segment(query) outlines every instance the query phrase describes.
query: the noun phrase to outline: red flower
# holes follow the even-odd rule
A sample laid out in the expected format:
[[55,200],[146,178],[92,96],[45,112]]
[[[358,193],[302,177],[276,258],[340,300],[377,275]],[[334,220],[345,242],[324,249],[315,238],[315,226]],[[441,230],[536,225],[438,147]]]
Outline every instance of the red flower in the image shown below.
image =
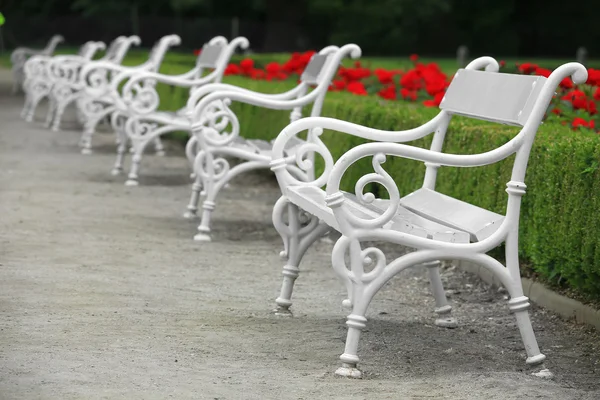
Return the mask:
[[519,71],[524,74],[530,74],[534,72],[538,67],[538,66],[532,63],[526,63],[519,65],[518,68]]
[[346,86],[346,82],[343,80],[333,80],[330,89],[334,91],[342,91]]
[[416,70],[410,70],[400,78],[400,85],[404,88],[415,91],[420,89],[422,86],[422,82],[421,78],[419,74]]
[[427,83],[426,84],[425,88],[428,94],[432,96],[434,96],[439,93],[444,91],[447,85],[445,79],[440,78],[436,78],[425,82]]
[[600,70],[593,69],[589,68],[591,69],[588,69],[588,79],[586,83],[593,86],[600,86]]
[[355,81],[353,82],[348,83],[347,88],[346,86],[347,91],[357,95],[366,95],[368,94],[365,88],[363,83]]
[[193,51],[193,53],[195,56],[199,56],[201,54],[202,50],[203,49],[197,49]]
[[225,75],[238,75],[242,73],[242,69],[237,65],[232,63],[230,65],[229,63],[224,72]]
[[251,59],[246,58],[240,62],[240,66],[244,72],[244,73],[248,73],[252,71],[254,67],[254,61]]
[[252,68],[251,70],[247,72],[251,79],[258,80],[264,79],[266,76],[266,75],[265,71],[258,69]]
[[371,75],[371,71],[367,68],[357,67],[359,68],[348,68],[340,67],[339,76],[349,82],[361,80]]
[[562,88],[569,89],[573,88],[573,84],[570,78],[565,78],[561,81],[560,85]]
[[576,99],[581,98],[585,99],[586,97],[585,93],[583,91],[579,90],[574,90],[570,92],[569,92],[562,97],[561,96],[561,100],[565,100],[571,102]]
[[378,68],[380,69],[375,69],[374,73],[378,78],[379,82],[384,85],[389,84],[393,82],[393,78],[395,74],[393,71],[389,71],[382,69]]
[[266,71],[270,74],[275,74],[281,71],[281,66],[276,62],[272,62],[268,64],[267,64],[265,68]]
[[504,60],[500,60],[499,64],[500,68],[501,68],[505,67],[506,63]]
[[411,90],[407,88],[402,88],[400,91],[402,97],[409,100],[416,101],[417,97],[417,93],[416,90]]
[[574,109],[580,109],[587,110],[588,102],[585,97],[577,97],[579,98],[574,98],[571,103],[572,103]]
[[593,95],[593,96],[595,100],[600,101],[600,87],[598,87],[595,91]]
[[581,127],[583,127],[593,129],[595,128],[595,121],[593,120],[589,121],[589,122],[582,118],[578,117],[576,117],[572,122],[571,126],[575,129]]
[[287,62],[282,65],[282,69],[288,74],[295,73],[301,75],[303,71],[306,67],[312,57],[316,52],[311,50],[304,53],[293,52],[291,58]]
[[427,107],[438,107],[440,104],[444,96],[444,93],[439,92],[441,93],[436,94],[433,100],[426,100],[422,103]]
[[420,57],[416,54],[411,54],[409,57],[409,58],[413,63],[417,62],[417,61],[419,58]]
[[552,71],[551,71],[547,69],[536,67],[535,72],[536,75],[544,76],[545,77],[549,77]]
[[381,97],[388,100],[395,100],[396,98],[396,89],[394,85],[390,85],[385,88],[379,91],[378,94]]
[[597,114],[597,108],[596,103],[592,100],[588,101],[587,110],[591,115],[593,115]]
[[558,108],[553,108],[552,110],[552,114],[553,113],[557,115],[559,115],[563,112]]

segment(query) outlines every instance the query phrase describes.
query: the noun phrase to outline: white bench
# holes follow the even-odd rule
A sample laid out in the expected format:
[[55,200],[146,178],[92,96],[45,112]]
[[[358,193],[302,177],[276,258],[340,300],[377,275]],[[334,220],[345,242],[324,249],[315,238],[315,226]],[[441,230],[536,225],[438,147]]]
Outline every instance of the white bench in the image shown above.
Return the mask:
[[[200,241],[210,241],[210,217],[216,205],[216,198],[221,189],[233,178],[247,171],[259,169],[268,169],[271,159],[272,143],[260,140],[250,140],[242,138],[238,119],[228,106],[231,101],[241,102],[260,107],[278,110],[291,110],[290,121],[296,121],[302,117],[302,108],[312,103],[311,116],[320,116],[322,105],[332,80],[343,58],[349,56],[355,59],[361,56],[361,50],[357,45],[349,44],[342,47],[329,46],[314,55],[301,77],[299,85],[287,92],[280,94],[264,94],[223,85],[206,86],[195,93],[188,102],[188,109],[193,112],[194,123],[193,130],[197,151],[193,165],[195,176],[190,202],[184,217],[191,218],[196,215],[201,189],[205,192],[201,221],[194,239]],[[304,144],[303,140],[297,139],[289,143],[285,150],[289,160],[294,159],[298,147]],[[235,158],[243,161],[232,168],[225,157]],[[296,172],[309,179],[313,170],[306,173],[297,168]]]
[[[575,84],[587,81],[587,70],[579,63],[569,63],[557,68],[549,77],[503,74],[471,70],[483,61],[477,60],[466,69],[458,70],[440,105],[441,113],[428,123],[415,129],[397,132],[381,131],[329,118],[308,118],[292,123],[282,131],[275,142],[271,167],[276,174],[283,195],[274,210],[274,223],[288,243],[288,263],[284,268],[284,283],[278,305],[284,308],[289,307],[293,283],[298,275],[298,265],[304,252],[315,239],[319,219],[342,234],[332,250],[332,266],[348,288],[348,299],[344,302],[353,309],[347,319],[348,330],[345,349],[341,356],[342,366],[335,372],[341,376],[360,377],[357,352],[360,333],[366,326],[366,311],[371,300],[387,281],[400,272],[414,265],[434,265],[439,260],[467,260],[481,265],[496,276],[509,293],[508,307],[515,315],[527,355],[527,364],[538,365],[546,358],[540,351],[528,316],[529,300],[524,296],[520,275],[518,255],[518,234],[521,198],[526,192],[525,174],[530,151],[537,131],[556,89],[564,78],[571,76]],[[500,215],[435,191],[437,170],[441,167],[476,167],[495,163],[515,155],[511,178],[506,189],[508,193],[506,215]],[[462,116],[521,127],[519,133],[506,144],[485,153],[465,155],[443,153],[442,146],[448,125],[454,114]],[[326,166],[323,174],[309,182],[296,179],[285,150],[287,143],[305,130],[311,131],[314,141],[303,153],[315,152],[324,158]],[[402,197],[392,177],[384,169],[387,156],[400,157],[424,162],[426,171],[423,188]],[[374,141],[349,150],[334,163],[331,155],[319,138],[325,128]],[[357,161],[366,157],[371,157],[374,171],[361,177],[356,184],[354,194],[340,191],[340,182],[346,170]],[[378,247],[363,247],[367,241],[383,241],[417,249],[389,262]],[[439,275],[433,274],[431,278],[437,306],[449,311]],[[364,193],[365,184],[376,183],[387,189],[390,199],[378,199],[371,193]],[[430,150],[402,144],[425,136],[434,133]],[[485,253],[502,244],[506,245],[506,266]],[[305,212],[311,217],[308,224],[298,223],[298,212]],[[287,224],[282,220],[282,211],[287,207],[290,218]],[[497,62],[489,60],[488,69],[497,70]]]
[[[166,35],[156,42],[149,54],[147,61],[137,66],[128,67],[109,61],[93,61],[85,65],[81,71],[80,81],[83,86],[81,97],[79,101],[79,108],[82,115],[83,125],[82,137],[80,142],[83,154],[92,154],[92,138],[98,124],[105,119],[111,120],[112,114],[118,110],[117,104],[119,100],[119,95],[117,91],[117,85],[133,75],[144,71],[153,72],[158,71],[164,59],[166,52],[172,47],[180,44],[182,39],[177,35]],[[158,154],[162,154],[163,150],[162,146],[158,140],[156,144]],[[120,143],[120,137],[116,142]]]
[[[32,121],[36,110],[41,100],[49,96],[52,89],[52,82],[49,77],[49,73],[48,66],[53,57],[45,55],[36,55],[28,59],[24,66],[24,75],[23,90],[25,94],[25,100],[23,109],[20,116],[30,123]],[[80,61],[88,61],[92,59],[97,52],[105,49],[105,44],[101,42],[88,41],[80,49],[77,55],[65,56],[60,56],[63,58],[72,59]]]
[[[220,82],[231,57],[238,48],[245,49],[250,45],[245,37],[238,37],[229,42],[223,37],[215,37],[208,43],[204,45],[194,67],[186,73],[179,75],[169,75],[146,71],[134,74],[128,78],[122,90],[116,106],[120,109],[113,116],[113,125],[122,135],[114,168],[113,174],[119,174],[122,170],[128,143],[131,143],[133,155],[126,185],[131,186],[138,185],[138,173],[144,150],[148,144],[157,140],[164,134],[175,131],[192,131],[192,123],[185,108],[174,112],[159,111],[160,97],[156,89],[156,84],[161,83],[177,87],[188,88],[191,95],[202,87],[213,83]],[[113,88],[116,93],[119,78],[113,82]]]
[[51,56],[54,52],[58,44],[64,41],[64,38],[60,35],[54,35],[49,41],[44,49],[40,50],[37,50],[24,47],[17,47],[11,54],[11,59],[13,78],[13,94],[14,94],[23,89],[23,84],[25,80],[25,75],[24,68],[25,64],[29,58],[36,55],[47,56]]
[[[75,104],[78,110],[80,123],[84,121],[81,112],[81,108],[79,103],[84,95],[84,86],[81,79],[80,74],[83,67],[93,61],[87,59],[69,56],[58,56],[51,59],[48,64],[48,74],[52,87],[50,94],[50,107],[46,123],[49,128],[51,126],[53,131],[58,131],[66,107],[71,104]],[[104,56],[98,61],[119,65],[123,60],[131,45],[140,45],[140,38],[137,36],[129,36],[131,37],[120,36],[111,43]]]

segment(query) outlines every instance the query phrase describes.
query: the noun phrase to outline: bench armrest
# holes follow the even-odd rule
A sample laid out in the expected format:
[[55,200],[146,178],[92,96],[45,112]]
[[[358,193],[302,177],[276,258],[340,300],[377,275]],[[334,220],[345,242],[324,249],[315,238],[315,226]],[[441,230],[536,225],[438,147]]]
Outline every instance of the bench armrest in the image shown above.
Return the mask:
[[[377,183],[385,187],[390,196],[390,207],[381,217],[371,220],[360,220],[344,212],[340,215],[348,222],[356,226],[370,228],[383,225],[391,219],[400,201],[400,195],[397,187],[393,179],[382,167],[387,155],[396,156],[441,166],[464,167],[472,167],[488,165],[498,162],[516,153],[515,163],[511,177],[512,185],[520,188],[523,183],[530,150],[538,128],[557,87],[566,78],[570,75],[575,84],[584,83],[587,79],[587,70],[580,63],[568,63],[556,69],[547,80],[534,106],[531,116],[518,134],[508,142],[490,151],[476,154],[447,154],[404,144],[387,142],[362,144],[351,149],[341,156],[328,173],[326,187],[327,201],[328,207],[337,208],[343,201],[343,196],[340,190],[340,183],[343,176],[349,167],[360,159],[371,156],[374,172],[366,174],[358,180],[355,187],[356,195],[360,200],[368,203],[374,201],[374,195],[362,192],[368,183]],[[339,124],[332,124],[326,122],[324,128],[339,130]]]

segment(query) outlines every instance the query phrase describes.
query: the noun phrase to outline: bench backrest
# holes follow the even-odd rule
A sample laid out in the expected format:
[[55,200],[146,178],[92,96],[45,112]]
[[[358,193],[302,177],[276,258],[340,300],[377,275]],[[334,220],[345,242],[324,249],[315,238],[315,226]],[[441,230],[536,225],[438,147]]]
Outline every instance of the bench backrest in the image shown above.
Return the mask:
[[224,49],[224,46],[218,44],[214,44],[206,43],[203,47],[199,56],[197,60],[197,66],[204,68],[216,68],[221,55]]
[[[558,68],[548,77],[480,71],[469,69],[460,69],[450,84],[440,105],[444,119],[435,132],[431,147],[432,151],[441,152],[447,128],[453,114],[487,121],[521,127],[520,131],[507,143],[478,156],[479,160],[470,165],[486,165],[498,162],[516,153],[510,180],[515,185],[524,185],[525,174],[531,149],[535,136],[557,87],[566,77],[571,76],[575,83],[584,83],[587,78],[587,71],[580,63],[567,63]],[[425,163],[426,171],[423,188],[435,190],[438,165],[433,163]],[[463,155],[462,158],[466,160],[475,156]]]
[[303,72],[301,76],[301,81],[306,83],[310,85],[319,84],[320,81],[319,78],[327,62],[329,54],[314,54]]
[[460,69],[455,75],[440,105],[440,109],[444,110],[450,113],[493,122],[518,126],[524,126],[528,119],[547,79],[541,76],[520,75],[472,70]]

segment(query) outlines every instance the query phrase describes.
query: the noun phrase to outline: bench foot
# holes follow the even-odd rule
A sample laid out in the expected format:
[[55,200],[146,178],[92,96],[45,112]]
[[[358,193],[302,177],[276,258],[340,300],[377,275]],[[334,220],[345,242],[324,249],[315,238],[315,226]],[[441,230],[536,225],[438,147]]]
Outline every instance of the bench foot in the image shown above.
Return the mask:
[[124,171],[120,168],[113,168],[111,171],[111,175],[113,176],[117,176],[121,174]]
[[132,179],[129,179],[125,182],[125,186],[138,186],[139,184],[140,183],[136,180]]
[[452,329],[458,327],[458,323],[455,317],[448,317],[446,318],[436,318],[435,323],[436,326],[446,328]]
[[537,372],[530,374],[539,378],[546,379],[553,379],[554,377],[554,375],[549,369],[545,368]]
[[528,357],[526,360],[526,364],[531,365],[535,365],[540,364],[545,361],[546,357],[545,355],[540,353],[541,354],[535,355],[537,356]]
[[85,147],[81,149],[81,154],[86,155],[91,155],[93,153],[92,149]]
[[197,212],[194,210],[188,210],[183,213],[183,218],[188,219],[194,219],[198,218]]
[[293,317],[293,313],[289,310],[289,306],[282,306],[278,305],[278,307],[273,311],[274,315],[284,317]]
[[166,154],[164,150],[157,150],[155,154],[156,154],[156,156],[162,157],[166,156]]
[[211,242],[211,237],[209,233],[206,233],[200,232],[194,236],[194,240],[196,241],[203,242]]
[[361,379],[362,377],[362,372],[357,368],[356,364],[343,363],[341,367],[340,367],[335,371],[335,375],[342,377],[357,379]]

